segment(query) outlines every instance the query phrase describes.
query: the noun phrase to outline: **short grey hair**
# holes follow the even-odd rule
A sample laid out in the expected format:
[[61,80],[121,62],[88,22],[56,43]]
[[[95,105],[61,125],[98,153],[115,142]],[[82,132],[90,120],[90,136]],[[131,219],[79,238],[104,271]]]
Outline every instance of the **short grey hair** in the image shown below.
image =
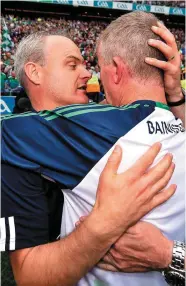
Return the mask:
[[26,87],[26,82],[25,80],[26,76],[25,72],[24,67],[27,62],[31,61],[35,63],[39,63],[40,65],[44,65],[45,63],[44,50],[44,46],[45,38],[48,36],[52,36],[57,35],[65,37],[70,38],[67,32],[63,31],[56,30],[54,31],[42,31],[36,32],[27,36],[22,39],[18,45],[15,55],[15,60],[14,65],[16,76],[20,83],[25,89]]
[[163,54],[159,50],[148,45],[148,40],[151,39],[162,40],[159,36],[154,33],[151,29],[153,25],[157,26],[158,18],[153,14],[140,11],[135,11],[130,13],[123,15],[111,23],[102,33],[99,39],[97,44],[97,48],[103,59],[105,64],[109,64],[113,61],[113,57],[118,56],[122,58],[128,66],[129,69],[132,75],[140,79],[144,80],[151,79],[156,80],[157,84],[163,85],[163,72],[159,69],[155,67],[149,65],[145,63],[145,57],[150,57],[155,58],[161,60],[166,60]]

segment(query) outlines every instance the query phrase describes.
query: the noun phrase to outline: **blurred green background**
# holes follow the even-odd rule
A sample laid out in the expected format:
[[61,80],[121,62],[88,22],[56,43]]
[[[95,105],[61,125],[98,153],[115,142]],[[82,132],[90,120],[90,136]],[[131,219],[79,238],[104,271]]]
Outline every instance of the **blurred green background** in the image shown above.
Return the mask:
[[1,286],[16,286],[16,283],[15,283],[12,271],[9,260],[9,257],[7,252],[1,252]]

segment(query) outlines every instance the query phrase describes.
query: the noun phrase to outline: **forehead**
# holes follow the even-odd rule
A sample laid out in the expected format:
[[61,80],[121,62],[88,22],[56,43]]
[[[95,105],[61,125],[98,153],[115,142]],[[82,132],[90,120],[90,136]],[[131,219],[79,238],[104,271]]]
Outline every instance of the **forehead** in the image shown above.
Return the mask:
[[46,37],[44,45],[44,52],[46,57],[53,57],[61,59],[62,58],[64,59],[71,56],[79,58],[81,60],[83,60],[79,49],[75,44],[74,42],[67,38],[62,36],[50,36]]

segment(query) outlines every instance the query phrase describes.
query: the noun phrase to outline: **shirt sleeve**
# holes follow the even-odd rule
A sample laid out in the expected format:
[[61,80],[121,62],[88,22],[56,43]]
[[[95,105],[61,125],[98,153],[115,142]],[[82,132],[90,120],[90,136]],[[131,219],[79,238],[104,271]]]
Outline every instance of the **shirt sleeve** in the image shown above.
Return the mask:
[[37,245],[48,243],[49,239],[48,205],[42,183],[42,178],[39,174],[32,172],[6,164],[2,164],[2,182],[1,201],[2,203],[0,225],[0,251],[22,249],[24,248],[33,247]]

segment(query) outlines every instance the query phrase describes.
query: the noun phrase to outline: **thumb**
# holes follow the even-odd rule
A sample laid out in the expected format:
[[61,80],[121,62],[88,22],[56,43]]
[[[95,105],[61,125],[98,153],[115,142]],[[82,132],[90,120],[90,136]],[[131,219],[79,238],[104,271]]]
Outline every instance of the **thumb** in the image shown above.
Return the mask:
[[122,150],[120,146],[118,145],[116,145],[111,155],[110,156],[104,169],[104,173],[107,172],[117,173],[118,168],[120,164],[122,157]]

